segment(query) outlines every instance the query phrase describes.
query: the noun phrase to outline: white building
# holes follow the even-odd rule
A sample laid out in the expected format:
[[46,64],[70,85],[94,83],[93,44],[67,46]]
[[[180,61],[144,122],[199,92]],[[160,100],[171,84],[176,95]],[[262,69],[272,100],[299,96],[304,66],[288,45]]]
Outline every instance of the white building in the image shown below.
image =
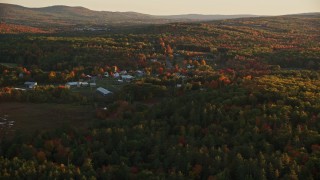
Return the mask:
[[120,74],[116,72],[117,73],[114,73],[113,77],[115,78],[119,78],[120,76]]
[[142,77],[144,74],[144,72],[140,70],[138,70],[135,72],[138,77]]
[[194,68],[194,65],[188,65],[187,68],[190,69]]
[[112,93],[112,92],[104,88],[100,87],[98,89],[97,87],[97,92],[98,92],[104,96],[105,96]]
[[67,82],[65,85],[66,88],[70,88],[79,86],[78,82]]
[[89,83],[87,82],[79,82],[80,86],[87,87],[89,86]]
[[82,87],[80,86],[84,87],[88,87],[89,85],[89,83],[87,82],[67,82],[65,85],[66,88],[78,87]]
[[12,88],[15,90],[22,91],[26,91],[26,89],[20,88]]
[[92,82],[88,84],[91,86],[89,87],[96,87],[96,83]]
[[123,75],[121,76],[122,80],[130,82],[128,81],[131,81],[133,78],[134,80],[134,77],[130,75]]
[[122,75],[126,75],[128,73],[126,72],[128,71],[124,70],[119,73]]
[[25,82],[24,84],[27,88],[32,89],[36,87],[37,86],[37,82],[27,82],[29,81]]
[[109,77],[109,73],[107,72],[105,72],[104,75],[104,77]]

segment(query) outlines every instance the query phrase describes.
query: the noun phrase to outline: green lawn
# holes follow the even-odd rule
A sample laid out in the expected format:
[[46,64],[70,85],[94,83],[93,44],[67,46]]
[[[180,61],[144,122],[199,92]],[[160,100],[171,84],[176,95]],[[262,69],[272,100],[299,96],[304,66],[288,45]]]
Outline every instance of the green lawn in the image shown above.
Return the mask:
[[8,68],[15,68],[19,65],[12,63],[0,63],[0,65],[1,65]]
[[4,115],[8,115],[8,121],[14,121],[14,125],[12,127],[10,131],[23,133],[30,134],[38,130],[50,130],[67,126],[70,126],[76,128],[87,128],[94,121],[95,117],[95,109],[91,106],[85,106],[65,104],[39,104],[25,103],[10,102],[6,103],[0,103],[0,117],[3,117]]
[[108,78],[106,79],[98,80],[96,81],[97,85],[97,87],[102,87],[107,89],[113,92],[118,91],[120,90],[125,83],[124,82],[122,83],[118,82],[117,79],[112,78]]

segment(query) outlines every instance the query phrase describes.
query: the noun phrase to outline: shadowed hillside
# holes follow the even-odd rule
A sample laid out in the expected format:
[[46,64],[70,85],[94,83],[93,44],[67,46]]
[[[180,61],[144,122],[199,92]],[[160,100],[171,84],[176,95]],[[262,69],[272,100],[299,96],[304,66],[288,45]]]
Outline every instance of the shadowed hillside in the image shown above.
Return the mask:
[[51,26],[55,26],[88,25],[112,25],[119,24],[123,25],[142,24],[160,24],[172,22],[183,21],[206,21],[213,20],[230,19],[244,17],[254,17],[254,15],[205,15],[195,14],[183,15],[161,16],[157,16],[144,14],[133,12],[122,12],[100,11],[95,11],[82,7],[56,6],[47,7],[41,8],[28,8],[16,5],[0,3],[0,20],[9,23],[27,25],[41,27],[50,25]]

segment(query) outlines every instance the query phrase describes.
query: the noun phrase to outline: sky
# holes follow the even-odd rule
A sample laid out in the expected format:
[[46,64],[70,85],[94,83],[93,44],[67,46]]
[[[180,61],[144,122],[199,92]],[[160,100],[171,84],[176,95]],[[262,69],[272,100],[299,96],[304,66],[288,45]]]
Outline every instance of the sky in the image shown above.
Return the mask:
[[106,11],[120,11],[122,12],[131,11],[155,15],[166,15],[189,14],[222,14],[226,15],[239,14],[272,15],[279,15],[300,13],[313,12],[320,12],[320,0],[0,0],[1,3],[18,4],[27,7],[43,7],[55,5],[80,6],[93,10]]

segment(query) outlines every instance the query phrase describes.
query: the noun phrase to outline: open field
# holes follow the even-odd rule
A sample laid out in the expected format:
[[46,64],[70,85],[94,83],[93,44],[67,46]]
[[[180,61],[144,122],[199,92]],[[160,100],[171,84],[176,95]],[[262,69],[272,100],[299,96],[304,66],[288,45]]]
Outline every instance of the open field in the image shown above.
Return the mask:
[[115,91],[119,91],[122,87],[122,86],[126,84],[127,83],[123,82],[122,83],[117,81],[117,79],[113,78],[108,78],[106,79],[98,80],[96,81],[97,85],[97,87],[102,87],[107,89],[113,92]]
[[87,106],[56,104],[41,104],[23,103],[19,103],[12,102],[8,103],[0,103],[0,116],[7,115],[9,121],[15,121],[10,131],[29,134],[34,132],[38,130],[51,130],[57,128],[68,126],[79,128],[87,128],[93,120],[94,116],[94,110],[91,106]]
[[0,63],[0,65],[5,67],[8,68],[16,68],[18,65],[14,63]]

